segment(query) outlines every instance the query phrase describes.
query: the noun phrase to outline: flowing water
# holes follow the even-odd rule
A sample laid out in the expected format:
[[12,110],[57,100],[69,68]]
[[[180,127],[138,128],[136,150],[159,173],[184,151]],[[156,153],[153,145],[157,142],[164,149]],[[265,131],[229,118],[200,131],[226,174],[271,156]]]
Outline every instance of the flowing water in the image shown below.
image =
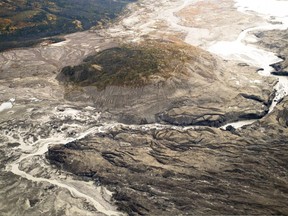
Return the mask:
[[[30,134],[37,134],[39,129],[24,131],[16,129],[13,131],[11,126],[9,130],[1,131],[1,138],[3,138],[5,144],[12,143],[18,143],[19,145],[11,150],[11,155],[15,154],[17,158],[11,162],[7,162],[6,171],[36,183],[46,182],[69,191],[72,197],[82,198],[88,202],[97,209],[97,211],[106,215],[121,215],[121,212],[117,212],[115,206],[112,205],[103,198],[103,190],[111,197],[111,193],[105,189],[100,189],[92,182],[87,182],[77,181],[70,178],[60,179],[55,176],[47,177],[29,172],[24,165],[28,161],[32,165],[34,159],[41,156],[46,153],[50,145],[63,144],[77,140],[94,133],[108,131],[115,127],[124,127],[128,129],[150,130],[155,129],[171,128],[181,131],[198,127],[182,127],[156,124],[146,125],[125,125],[118,123],[114,123],[100,124],[97,120],[99,116],[92,110],[85,110],[67,109],[62,114],[56,113],[42,115],[37,121],[41,123],[40,127],[47,129],[50,133],[45,137],[40,137],[34,138]],[[274,53],[266,51],[249,43],[257,41],[251,34],[255,32],[277,29],[282,30],[288,28],[288,9],[288,1],[283,1],[269,0],[263,1],[255,0],[251,1],[243,0],[237,0],[235,5],[239,11],[247,13],[256,13],[268,20],[262,25],[249,28],[241,32],[235,41],[219,41],[207,49],[227,59],[235,60],[247,63],[251,65],[263,68],[262,75],[269,75],[271,70],[270,64],[281,61]],[[189,43],[193,45],[192,35],[197,33],[197,29],[181,25],[180,20],[175,13],[196,1],[190,0],[178,2],[165,2],[166,9],[162,12],[161,8],[155,9],[154,19],[161,20],[165,20],[174,31],[178,31],[186,33],[185,42]],[[288,79],[282,76],[275,88],[277,92],[275,99],[269,110],[272,111],[277,102],[288,93]],[[0,112],[12,108],[15,101],[16,100],[12,99],[0,105]],[[244,125],[253,123],[253,120],[231,123],[235,127],[240,127]],[[47,127],[47,125],[55,124],[55,119],[61,121],[61,126],[57,129]],[[148,31],[149,22],[138,27],[142,31]],[[283,24],[273,24],[268,22],[271,18],[273,15],[273,21],[281,22]],[[52,46],[65,46],[66,41]],[[66,134],[73,134],[71,137]],[[134,21],[131,17],[129,21]],[[149,20],[152,22],[156,20]]]
[[[258,74],[265,76],[271,76],[273,68],[269,65],[283,61],[277,55],[276,53],[270,52],[251,44],[251,42],[257,42],[257,39],[253,35],[253,33],[272,30],[284,30],[288,28],[288,1],[276,1],[274,0],[258,1],[237,0],[235,5],[239,11],[247,13],[256,13],[264,18],[268,21],[262,25],[249,28],[241,32],[235,41],[221,41],[217,42],[207,49],[210,51],[226,59],[240,61],[261,68]],[[271,112],[279,101],[288,94],[288,77],[278,76],[278,83],[275,85],[276,95],[268,111]],[[242,121],[230,124],[224,126],[232,125],[237,128],[255,122],[253,121]]]

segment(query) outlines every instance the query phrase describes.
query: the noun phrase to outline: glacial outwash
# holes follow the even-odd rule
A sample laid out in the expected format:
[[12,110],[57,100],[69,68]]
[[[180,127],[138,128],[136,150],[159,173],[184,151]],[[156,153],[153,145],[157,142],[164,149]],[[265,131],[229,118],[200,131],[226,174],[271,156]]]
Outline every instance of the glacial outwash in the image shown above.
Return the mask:
[[[0,54],[0,215],[92,215],[174,215],[288,215],[288,61],[288,2],[283,0],[184,0],[107,1],[87,0],[87,4],[67,1],[54,0],[30,5],[30,1],[21,1],[17,7],[11,1],[4,1],[0,6],[8,7],[5,20],[0,16],[0,29],[7,40],[0,43],[4,50]],[[24,33],[25,48],[10,42]],[[47,27],[46,32],[38,32],[43,26]],[[32,36],[28,34],[35,31],[39,33]],[[54,38],[43,38],[51,34]],[[17,16],[13,13],[22,10]]]

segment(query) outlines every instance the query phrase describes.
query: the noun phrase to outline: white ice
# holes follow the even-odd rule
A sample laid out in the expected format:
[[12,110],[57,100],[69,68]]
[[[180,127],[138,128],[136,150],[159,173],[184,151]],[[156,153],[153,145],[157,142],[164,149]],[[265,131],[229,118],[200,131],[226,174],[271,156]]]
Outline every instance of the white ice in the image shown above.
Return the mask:
[[0,112],[5,111],[3,110],[11,109],[13,106],[13,102],[14,104],[15,100],[16,99],[12,98],[9,100],[10,101],[4,102],[0,105]]

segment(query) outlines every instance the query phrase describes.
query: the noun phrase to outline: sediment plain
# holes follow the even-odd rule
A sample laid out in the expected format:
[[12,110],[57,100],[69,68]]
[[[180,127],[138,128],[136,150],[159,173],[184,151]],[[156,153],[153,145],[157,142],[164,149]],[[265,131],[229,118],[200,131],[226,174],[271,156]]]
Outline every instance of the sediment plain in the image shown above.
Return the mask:
[[[233,0],[185,1],[163,1],[140,1],[128,5],[126,14],[105,28],[79,32],[64,36],[65,41],[52,44],[40,44],[35,47],[14,49],[0,53],[0,100],[1,138],[0,212],[4,215],[159,215],[210,214],[288,214],[287,143],[287,106],[286,77],[282,75],[283,82],[272,76],[263,76],[257,72],[269,69],[269,58],[262,65],[251,64],[252,60],[242,56],[242,61],[232,55],[225,56],[215,48],[219,42],[226,41],[233,42],[246,29],[267,25],[282,25],[271,16],[264,16],[254,11],[239,11]],[[269,57],[276,72],[287,68],[285,61],[280,63],[278,56],[286,60],[287,46],[287,31],[277,30],[263,31],[259,28],[247,33],[241,42],[264,50]],[[135,74],[135,62],[149,69]],[[245,126],[239,128],[225,125],[241,121]],[[151,70],[151,64],[147,65],[151,58],[155,64]],[[117,55],[121,57],[119,61],[113,61]],[[251,124],[245,125],[248,120]]]

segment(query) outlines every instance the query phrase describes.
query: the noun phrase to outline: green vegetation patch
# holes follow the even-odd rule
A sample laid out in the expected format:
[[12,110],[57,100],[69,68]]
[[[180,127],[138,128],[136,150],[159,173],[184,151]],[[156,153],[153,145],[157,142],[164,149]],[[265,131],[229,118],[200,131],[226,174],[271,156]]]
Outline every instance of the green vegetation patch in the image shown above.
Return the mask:
[[82,86],[86,86],[90,85],[97,86],[98,89],[104,89],[107,85],[126,86],[142,86],[151,83],[151,79],[152,75],[167,79],[173,74],[184,72],[184,63],[192,58],[184,52],[185,51],[171,43],[148,42],[140,45],[123,45],[105,50],[98,53],[85,59],[82,64],[72,67],[70,66],[63,68],[58,76],[58,80],[65,83],[76,84]]
[[41,38],[53,36],[65,33],[75,32],[81,30],[85,30],[97,25],[99,22],[106,24],[117,17],[121,13],[128,3],[135,1],[136,0],[122,0],[120,1],[106,0],[41,0],[37,1],[33,0],[16,0],[12,1],[4,1],[0,2],[0,51],[7,49],[7,44],[12,43],[21,47],[25,41],[38,40]]

